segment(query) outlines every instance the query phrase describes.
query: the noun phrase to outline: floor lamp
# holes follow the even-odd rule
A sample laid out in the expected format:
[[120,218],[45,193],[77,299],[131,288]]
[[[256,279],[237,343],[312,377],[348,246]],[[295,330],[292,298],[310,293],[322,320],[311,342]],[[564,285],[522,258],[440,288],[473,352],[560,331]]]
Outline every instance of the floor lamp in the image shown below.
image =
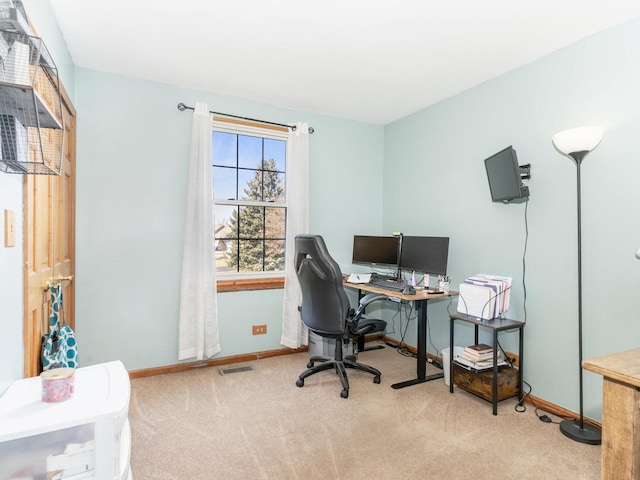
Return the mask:
[[588,444],[597,445],[601,443],[601,431],[592,426],[584,424],[583,405],[583,380],[582,357],[582,277],[581,254],[581,198],[580,171],[581,163],[587,154],[597,147],[603,136],[603,129],[599,127],[581,127],[560,132],[554,135],[552,139],[557,150],[573,159],[577,167],[577,239],[578,261],[578,326],[579,348],[579,365],[580,415],[579,420],[565,420],[560,423],[560,429],[563,434],[576,441]]

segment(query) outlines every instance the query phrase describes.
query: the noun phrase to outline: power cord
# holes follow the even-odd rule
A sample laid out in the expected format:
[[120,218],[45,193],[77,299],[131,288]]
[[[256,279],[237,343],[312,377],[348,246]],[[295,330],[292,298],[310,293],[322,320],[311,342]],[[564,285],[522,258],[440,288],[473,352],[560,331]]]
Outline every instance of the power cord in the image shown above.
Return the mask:
[[553,421],[546,413],[541,415],[539,413],[540,408],[535,408],[535,412],[539,420],[545,423],[559,424],[561,422],[557,421]]
[[532,391],[532,388],[530,384],[523,380],[522,383],[527,386],[529,390],[523,395],[522,399],[518,401],[518,402],[514,408],[516,412],[521,413],[527,412],[526,411],[526,407],[525,402],[527,398],[528,398]]
[[[397,348],[398,353],[404,356],[409,357],[415,358],[418,356],[410,350],[405,342],[405,337],[411,320],[415,320],[417,317],[417,312],[415,315],[413,312],[413,307],[412,302],[408,302],[410,303],[404,304],[404,313],[406,317],[407,321],[404,329],[400,325],[401,334],[400,343]],[[402,315],[400,315],[400,321],[402,324]],[[399,307],[399,312],[403,311]]]
[[[535,405],[534,401],[530,399],[530,403],[534,406],[535,410],[534,411],[538,419],[544,423],[555,424],[560,424],[561,422],[553,419],[549,415],[565,420],[569,419],[549,412]],[[522,400],[516,405],[515,410],[521,413],[527,410],[524,404],[525,400],[528,398],[532,391],[532,387],[528,383],[523,381],[523,383],[529,387],[529,391],[524,395]]]

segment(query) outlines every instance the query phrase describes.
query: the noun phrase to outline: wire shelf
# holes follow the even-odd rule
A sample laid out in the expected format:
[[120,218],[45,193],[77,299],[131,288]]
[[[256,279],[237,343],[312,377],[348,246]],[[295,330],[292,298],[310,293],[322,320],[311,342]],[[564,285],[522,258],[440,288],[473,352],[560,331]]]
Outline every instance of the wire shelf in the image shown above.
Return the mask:
[[0,170],[7,173],[60,175],[62,163],[64,126],[62,111],[62,100],[59,86],[58,71],[41,39],[24,33],[0,30]]

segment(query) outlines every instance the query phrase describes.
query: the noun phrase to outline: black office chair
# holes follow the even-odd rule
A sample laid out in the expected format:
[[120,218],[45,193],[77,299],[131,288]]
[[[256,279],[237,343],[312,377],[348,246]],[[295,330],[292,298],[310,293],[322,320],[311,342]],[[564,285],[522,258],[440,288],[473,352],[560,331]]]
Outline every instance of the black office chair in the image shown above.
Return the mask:
[[[297,276],[302,289],[302,304],[299,308],[302,320],[309,329],[322,337],[335,339],[335,353],[333,357],[312,356],[307,365],[308,369],[302,373],[296,383],[298,387],[304,386],[304,379],[316,373],[334,368],[342,384],[341,397],[347,398],[349,393],[349,384],[345,367],[365,371],[374,375],[373,383],[380,384],[381,372],[375,368],[356,362],[355,356],[350,355],[343,358],[343,344],[347,345],[353,338],[370,333],[382,331],[386,328],[386,321],[369,318],[364,315],[364,308],[373,301],[389,298],[382,294],[369,294],[361,299],[357,310],[352,309],[342,283],[342,274],[340,268],[330,255],[321,235],[302,234],[295,237],[295,264]],[[314,367],[315,362],[323,363]]]

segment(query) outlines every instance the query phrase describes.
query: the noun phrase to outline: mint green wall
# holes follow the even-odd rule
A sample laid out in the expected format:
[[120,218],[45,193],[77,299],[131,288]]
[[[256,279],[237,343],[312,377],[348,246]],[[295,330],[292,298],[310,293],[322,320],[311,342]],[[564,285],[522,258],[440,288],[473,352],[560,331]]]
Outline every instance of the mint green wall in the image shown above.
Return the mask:
[[[3,346],[0,364],[0,395],[4,392],[11,382],[22,377],[23,373],[23,332],[22,328],[23,320],[23,288],[22,277],[23,273],[22,222],[22,175],[13,175],[0,173],[0,328],[2,332]],[[5,218],[4,210],[14,211],[16,223],[16,243],[14,247],[4,247]]]
[[[187,174],[192,118],[192,111],[180,112],[175,106],[180,102],[193,106],[197,100],[206,102],[212,110],[280,122],[307,121],[316,131],[310,138],[310,222],[312,231],[323,234],[331,251],[345,268],[349,267],[353,233],[360,232],[380,233],[382,213],[382,179],[383,128],[375,126],[273,107],[131,78],[78,69],[76,73],[77,145],[77,166],[76,327],[84,365],[120,358],[129,370],[177,363],[178,308]],[[280,348],[282,289],[257,292],[223,293],[219,295],[220,340],[223,356]],[[251,324],[268,324],[268,335],[251,336]],[[355,193],[365,201],[351,201]]]
[[[603,142],[582,163],[583,295],[584,359],[638,347],[640,336],[640,262],[633,257],[640,244],[639,204],[640,144],[640,19],[587,39],[385,127],[384,206],[384,229],[402,228],[404,232],[419,235],[450,235],[449,270],[455,286],[467,276],[482,272],[514,277],[510,318],[525,319],[522,258],[525,245],[525,204],[504,205],[491,203],[483,159],[511,144],[517,151],[520,164],[532,163],[531,195],[528,210],[529,239],[526,260],[526,278],[525,379],[533,388],[533,395],[578,412],[576,180],[576,164],[556,151],[550,139],[555,132],[592,123],[606,127]],[[432,302],[430,309],[433,344],[428,347],[433,351],[449,345],[445,302]],[[601,413],[601,377],[585,371],[585,415],[599,420]],[[472,340],[471,329],[457,328],[462,345]],[[512,334],[503,340],[504,347],[517,348]],[[449,307],[455,312],[457,301]]]

